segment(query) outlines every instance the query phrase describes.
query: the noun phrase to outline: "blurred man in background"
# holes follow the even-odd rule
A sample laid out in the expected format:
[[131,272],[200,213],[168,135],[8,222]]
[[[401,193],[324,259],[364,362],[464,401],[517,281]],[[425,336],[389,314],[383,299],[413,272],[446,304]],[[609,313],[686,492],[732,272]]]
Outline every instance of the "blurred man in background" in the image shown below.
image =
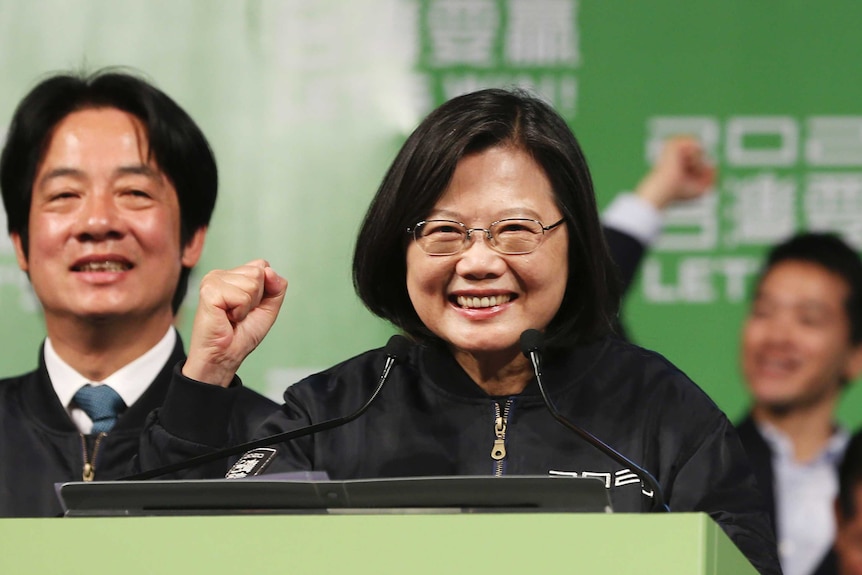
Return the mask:
[[862,370],[862,261],[853,249],[833,235],[808,233],[797,235],[771,250],[757,282],[753,302],[743,328],[741,354],[743,376],[752,398],[752,411],[737,427],[763,490],[773,502],[780,557],[786,575],[805,575],[814,571],[835,538],[831,507],[838,490],[837,468],[848,442],[848,432],[836,423],[835,414],[843,390]]
[[[862,370],[862,262],[855,251],[834,235],[807,233],[793,237],[771,250],[756,283],[755,295],[743,328],[740,357],[744,379],[752,400],[751,412],[738,424],[738,430],[773,515],[784,575],[809,575],[815,571],[829,549],[835,534],[831,504],[838,490],[837,467],[848,441],[848,432],[836,423],[835,414],[843,390]],[[653,170],[640,183],[634,197],[624,195],[613,202],[603,217],[608,240],[626,287],[630,285],[644,254],[661,230],[661,210],[672,201],[698,197],[710,189],[716,175],[696,140],[683,137],[669,140]],[[649,197],[660,197],[663,201],[648,201]]]

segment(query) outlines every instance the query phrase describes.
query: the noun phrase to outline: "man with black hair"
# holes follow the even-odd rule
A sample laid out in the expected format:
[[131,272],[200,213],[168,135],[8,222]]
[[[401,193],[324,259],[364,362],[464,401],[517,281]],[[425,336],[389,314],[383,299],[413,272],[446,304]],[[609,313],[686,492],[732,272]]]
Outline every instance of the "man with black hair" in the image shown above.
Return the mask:
[[[774,520],[784,575],[807,575],[814,572],[834,538],[831,503],[838,489],[837,468],[848,440],[848,433],[834,419],[842,392],[848,383],[862,373],[862,261],[857,253],[838,237],[825,233],[801,233],[772,248],[756,283],[755,295],[742,331],[741,362],[745,382],[752,399],[752,409],[737,428]],[[652,237],[646,239],[631,222],[649,221],[649,213],[635,205],[625,214],[626,218],[604,217],[612,254],[624,278],[632,279]]]
[[[217,192],[217,168],[210,146],[195,122],[167,95],[135,75],[108,70],[85,76],[63,74],[50,77],[35,86],[16,108],[0,160],[0,185],[11,238],[20,268],[27,274],[43,309],[47,335],[36,371],[0,381],[0,516],[53,516],[61,512],[53,487],[54,482],[117,479],[130,468],[147,415],[162,404],[174,366],[186,356],[172,322],[186,290],[189,273],[200,257]],[[239,401],[227,433],[239,441],[275,408],[274,403],[250,390],[238,386],[231,391]]]
[[853,249],[837,237],[826,233],[801,233],[771,249],[756,284],[755,295],[742,332],[741,363],[746,385],[752,397],[752,411],[737,427],[760,484],[773,508],[782,566],[786,575],[804,575],[814,571],[835,536],[830,505],[838,490],[837,468],[850,434],[835,422],[835,414],[844,387],[862,371],[862,261]]

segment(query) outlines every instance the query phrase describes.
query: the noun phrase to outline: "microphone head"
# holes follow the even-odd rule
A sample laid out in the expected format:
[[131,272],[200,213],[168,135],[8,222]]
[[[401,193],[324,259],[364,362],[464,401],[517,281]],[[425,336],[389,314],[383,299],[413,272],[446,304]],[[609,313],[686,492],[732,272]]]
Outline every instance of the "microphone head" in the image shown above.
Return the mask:
[[544,334],[536,329],[527,329],[520,335],[520,344],[522,353],[529,359],[532,352],[541,352],[544,345]]
[[395,359],[399,359],[407,354],[411,346],[411,344],[409,340],[403,336],[395,334],[389,339],[384,349],[384,351],[388,357]]

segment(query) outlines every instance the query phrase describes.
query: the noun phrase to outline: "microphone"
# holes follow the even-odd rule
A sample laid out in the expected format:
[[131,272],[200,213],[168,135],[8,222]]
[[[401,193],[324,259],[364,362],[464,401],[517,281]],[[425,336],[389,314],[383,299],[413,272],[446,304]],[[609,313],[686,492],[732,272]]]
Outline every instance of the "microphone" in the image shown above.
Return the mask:
[[228,457],[241,453],[249,452],[249,457],[243,456],[226,474],[230,477],[244,477],[248,475],[259,475],[274,459],[275,453],[272,449],[267,457],[264,453],[268,450],[258,449],[270,445],[288,441],[337,427],[349,423],[365,413],[378,396],[389,376],[394,365],[408,353],[411,344],[404,336],[393,335],[385,345],[386,360],[376,387],[367,402],[354,412],[348,415],[276,434],[191,458],[184,461],[121,478],[120,480],[145,480]]
[[660,484],[649,472],[586,430],[569,421],[558,411],[548,395],[543,384],[541,373],[541,355],[544,345],[544,336],[540,331],[533,329],[527,329],[521,335],[520,341],[522,352],[531,362],[539,389],[546,407],[554,418],[560,423],[577,434],[600,451],[617,462],[628,467],[646,484],[652,489],[654,496],[653,511],[659,511],[670,512],[669,508],[665,501]]

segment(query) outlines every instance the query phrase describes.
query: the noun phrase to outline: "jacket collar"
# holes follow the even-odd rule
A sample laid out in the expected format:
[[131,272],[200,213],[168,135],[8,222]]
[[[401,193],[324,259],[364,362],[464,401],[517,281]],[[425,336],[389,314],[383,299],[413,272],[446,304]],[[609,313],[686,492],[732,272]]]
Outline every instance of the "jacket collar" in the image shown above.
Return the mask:
[[[600,362],[611,344],[611,338],[605,338],[598,341],[572,347],[566,351],[544,358],[542,373],[542,380],[547,390],[562,392],[577,384],[590,373],[592,367]],[[491,397],[469,377],[447,348],[443,344],[429,343],[415,348],[415,359],[421,371],[428,374],[432,384],[454,395],[476,398],[487,398]],[[517,396],[541,402],[541,395],[534,376],[525,389]]]
[[[55,393],[44,362],[44,348],[40,347],[38,370],[26,375],[22,391],[24,403],[38,421],[47,427],[66,432],[78,432],[77,428],[71,419]],[[146,391],[120,417],[113,431],[134,430],[142,428],[148,414],[163,403],[171,378],[173,367],[185,358],[184,348],[180,337],[178,336],[170,357]]]

